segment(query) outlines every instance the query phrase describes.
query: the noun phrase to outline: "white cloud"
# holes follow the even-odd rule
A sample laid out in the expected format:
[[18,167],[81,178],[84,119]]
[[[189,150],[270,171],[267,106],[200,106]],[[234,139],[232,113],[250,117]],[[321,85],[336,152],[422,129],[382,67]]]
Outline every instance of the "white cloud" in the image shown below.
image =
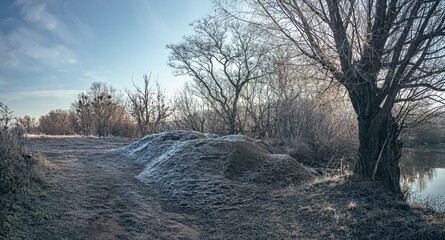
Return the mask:
[[42,27],[46,29],[51,30],[55,29],[57,27],[59,20],[53,15],[48,12],[46,7],[46,3],[36,4],[35,2],[29,1],[16,1],[16,5],[22,6],[20,13],[23,16],[24,20],[30,23],[35,23]]
[[42,60],[46,61],[51,65],[57,65],[61,63],[76,63],[76,60],[71,56],[73,55],[71,51],[66,47],[62,45],[57,45],[50,47],[38,46],[34,46],[23,51],[28,56],[37,60]]
[[5,81],[1,79],[0,80],[0,85],[7,85],[9,84]]
[[34,70],[43,67],[56,67],[78,63],[74,52],[64,45],[62,44],[48,44],[45,38],[39,34],[29,29],[22,27],[13,30],[5,35],[0,35],[0,67],[7,69],[30,70]]

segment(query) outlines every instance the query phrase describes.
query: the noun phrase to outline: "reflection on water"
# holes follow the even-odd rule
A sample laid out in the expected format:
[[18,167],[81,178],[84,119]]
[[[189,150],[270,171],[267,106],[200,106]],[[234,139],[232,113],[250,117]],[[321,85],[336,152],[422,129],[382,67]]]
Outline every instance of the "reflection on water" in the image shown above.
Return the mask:
[[401,185],[409,187],[410,191],[415,193],[419,198],[423,198],[440,195],[440,197],[445,203],[445,143],[435,145],[427,148],[409,149],[404,149],[401,161],[400,160],[401,180]]

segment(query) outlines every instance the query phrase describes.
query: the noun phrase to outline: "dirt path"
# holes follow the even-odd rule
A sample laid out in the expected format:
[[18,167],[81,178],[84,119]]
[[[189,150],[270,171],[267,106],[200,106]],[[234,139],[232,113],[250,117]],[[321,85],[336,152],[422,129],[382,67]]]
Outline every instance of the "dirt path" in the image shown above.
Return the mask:
[[56,173],[48,178],[49,184],[48,193],[44,201],[48,211],[48,218],[33,227],[36,236],[40,239],[200,239],[203,235],[202,228],[196,224],[194,217],[189,215],[169,212],[162,207],[160,203],[169,199],[154,186],[143,184],[134,177],[143,170],[143,166],[119,157],[107,150],[129,145],[131,141],[122,139],[110,138],[78,138],[33,138],[30,143],[31,151],[40,153],[48,159],[54,166]]

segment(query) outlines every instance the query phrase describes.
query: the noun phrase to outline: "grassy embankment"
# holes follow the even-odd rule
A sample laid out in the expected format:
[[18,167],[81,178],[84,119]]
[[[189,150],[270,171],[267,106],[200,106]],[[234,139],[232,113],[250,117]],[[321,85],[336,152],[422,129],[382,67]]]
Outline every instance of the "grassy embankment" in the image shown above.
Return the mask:
[[27,140],[22,129],[18,126],[13,126],[3,125],[0,130],[0,232],[0,239],[11,239],[16,238],[27,225],[32,225],[36,220],[48,218],[48,216],[43,208],[42,199],[46,197],[46,192],[41,190],[47,188],[45,178],[51,165],[41,156],[32,156],[27,147]]

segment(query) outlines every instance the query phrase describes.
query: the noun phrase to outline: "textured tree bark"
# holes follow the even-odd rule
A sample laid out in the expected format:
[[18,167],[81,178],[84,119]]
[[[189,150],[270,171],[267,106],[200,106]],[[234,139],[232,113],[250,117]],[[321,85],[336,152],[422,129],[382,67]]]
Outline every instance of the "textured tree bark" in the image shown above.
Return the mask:
[[390,114],[379,126],[372,126],[372,119],[364,119],[359,117],[359,151],[358,149],[359,157],[354,171],[366,178],[374,180],[378,182],[388,189],[395,193],[397,198],[401,201],[402,195],[399,182],[400,174],[400,170],[398,164],[401,156],[402,144],[398,139],[398,125]]

